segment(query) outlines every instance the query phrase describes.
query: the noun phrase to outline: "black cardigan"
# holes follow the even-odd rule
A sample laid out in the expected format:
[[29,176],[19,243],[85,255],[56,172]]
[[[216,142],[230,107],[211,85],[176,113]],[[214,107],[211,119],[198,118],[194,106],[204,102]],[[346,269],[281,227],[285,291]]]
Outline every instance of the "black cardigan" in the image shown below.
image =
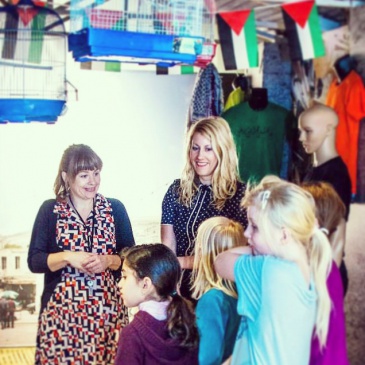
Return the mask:
[[[56,286],[61,280],[62,269],[54,272],[50,271],[47,264],[48,255],[52,253],[62,252],[63,250],[56,245],[56,233],[57,215],[53,212],[56,201],[55,199],[51,199],[44,202],[38,211],[33,228],[28,254],[28,265],[31,272],[36,273],[44,273],[44,288],[41,301],[41,312],[49,300]],[[128,215],[124,206],[119,200],[109,198],[107,199],[111,204],[115,224],[116,244],[116,251],[112,254],[117,254],[125,247],[129,247],[135,244],[132,228]],[[113,271],[114,277],[118,280],[121,274],[120,269]]]

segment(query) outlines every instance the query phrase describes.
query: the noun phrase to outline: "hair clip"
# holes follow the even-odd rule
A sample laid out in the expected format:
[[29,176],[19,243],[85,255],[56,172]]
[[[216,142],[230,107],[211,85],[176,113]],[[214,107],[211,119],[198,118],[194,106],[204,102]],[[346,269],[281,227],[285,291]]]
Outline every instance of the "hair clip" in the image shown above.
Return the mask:
[[266,209],[265,208],[267,204],[267,202],[271,194],[272,193],[268,190],[265,190],[262,194],[261,202],[262,204],[262,209]]
[[328,236],[329,234],[329,230],[326,228],[323,227],[319,228],[319,229]]

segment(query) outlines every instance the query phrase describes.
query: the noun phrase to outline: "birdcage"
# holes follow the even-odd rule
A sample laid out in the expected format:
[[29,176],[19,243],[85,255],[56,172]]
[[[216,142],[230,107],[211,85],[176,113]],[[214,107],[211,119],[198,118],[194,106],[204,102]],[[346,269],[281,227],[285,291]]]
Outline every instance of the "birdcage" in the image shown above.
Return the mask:
[[54,123],[62,112],[66,101],[66,66],[67,36],[63,22],[56,12],[40,6],[36,6],[29,0],[22,0],[16,5],[11,5],[0,8],[0,122],[27,122],[36,121]]
[[80,62],[93,60],[147,63],[155,63],[161,65],[190,64],[197,64],[201,66],[211,61],[215,53],[214,34],[214,19],[211,6],[214,0],[141,0],[137,1],[123,0],[71,0],[70,13],[70,24],[69,47],[75,59]]

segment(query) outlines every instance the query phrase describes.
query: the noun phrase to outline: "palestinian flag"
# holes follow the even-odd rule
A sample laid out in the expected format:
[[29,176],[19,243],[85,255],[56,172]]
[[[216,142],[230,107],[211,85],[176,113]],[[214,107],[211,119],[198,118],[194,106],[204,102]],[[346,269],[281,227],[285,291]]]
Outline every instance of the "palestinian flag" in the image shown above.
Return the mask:
[[242,10],[244,11],[226,12],[222,12],[217,15],[217,21],[219,38],[222,52],[224,65],[226,70],[231,70],[244,69],[258,66],[258,46],[257,42],[255,18],[253,10]]
[[30,7],[10,7],[11,11],[1,13],[0,23],[3,23],[3,35],[0,39],[1,58],[7,60],[13,60],[22,62],[37,63],[41,63],[42,55],[44,32],[46,17],[45,13],[38,13],[37,9]]
[[288,41],[290,55],[292,60],[306,60],[324,56],[325,54],[325,49],[318,14],[317,6],[313,0],[300,2],[281,5],[286,30],[286,34]]

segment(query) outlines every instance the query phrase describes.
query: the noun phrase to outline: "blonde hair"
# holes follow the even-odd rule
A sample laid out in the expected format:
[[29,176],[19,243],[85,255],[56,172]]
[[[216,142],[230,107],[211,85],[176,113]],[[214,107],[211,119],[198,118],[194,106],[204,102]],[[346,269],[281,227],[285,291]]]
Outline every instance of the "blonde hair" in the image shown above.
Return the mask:
[[190,160],[190,153],[192,146],[192,139],[196,133],[200,133],[210,140],[213,151],[217,157],[218,163],[213,173],[212,179],[213,203],[217,209],[222,209],[227,199],[231,198],[235,195],[237,188],[237,181],[239,180],[238,169],[238,161],[235,144],[228,124],[223,118],[217,117],[209,117],[200,120],[191,126],[186,137],[185,156],[186,163],[182,173],[179,194],[181,203],[186,206],[190,206],[193,198],[198,188],[196,181],[197,176]]
[[219,276],[214,269],[214,261],[218,254],[231,248],[244,245],[246,241],[243,228],[241,224],[225,217],[218,216],[210,218],[201,223],[198,229],[195,246],[193,270],[192,275],[192,297],[198,299],[206,292],[210,289],[215,288],[219,289],[228,295],[236,298],[237,296],[234,282]]
[[[326,282],[332,263],[332,254],[330,244],[327,237],[317,226],[314,200],[310,193],[294,184],[286,182],[274,176],[267,176],[255,187],[249,189],[246,193],[242,203],[245,208],[254,205],[258,211],[259,223],[267,243],[271,242],[272,233],[270,230],[284,227],[288,230],[295,241],[302,244],[306,250],[312,275],[313,275],[318,296],[318,306],[316,318],[316,333],[323,348],[327,337],[331,304]],[[273,250],[275,253],[275,246]]]

